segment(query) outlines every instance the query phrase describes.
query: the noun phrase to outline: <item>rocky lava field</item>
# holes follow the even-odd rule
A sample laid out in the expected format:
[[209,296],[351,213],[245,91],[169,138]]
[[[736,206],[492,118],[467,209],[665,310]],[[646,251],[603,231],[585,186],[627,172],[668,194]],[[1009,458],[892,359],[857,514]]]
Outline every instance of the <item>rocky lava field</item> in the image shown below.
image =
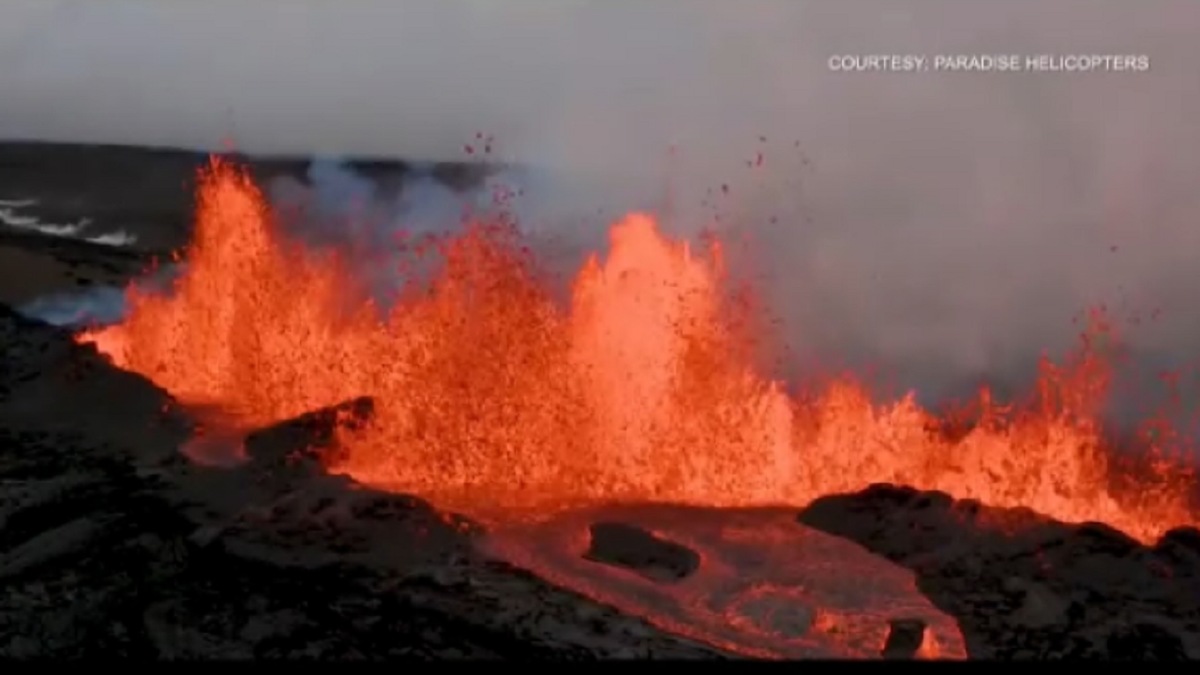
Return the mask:
[[[1185,461],[1154,447],[1141,462],[1118,462],[1091,413],[1105,383],[1104,360],[1086,343],[1065,364],[1045,364],[1038,393],[1015,413],[981,398],[971,424],[953,428],[909,399],[881,405],[852,380],[837,381],[804,398],[755,373],[744,320],[724,301],[719,250],[698,251],[659,235],[651,218],[635,214],[614,226],[609,255],[590,260],[573,283],[567,309],[550,296],[508,228],[476,226],[422,250],[437,259],[383,308],[363,294],[341,260],[286,240],[248,175],[218,161],[203,173],[185,268],[169,293],[131,286],[124,320],[82,331],[51,325],[0,305],[0,654],[10,658],[120,657],[154,659],[557,659],[904,658],[1181,660],[1200,657],[1200,545],[1193,473]],[[28,237],[6,241],[71,267],[104,247]]]

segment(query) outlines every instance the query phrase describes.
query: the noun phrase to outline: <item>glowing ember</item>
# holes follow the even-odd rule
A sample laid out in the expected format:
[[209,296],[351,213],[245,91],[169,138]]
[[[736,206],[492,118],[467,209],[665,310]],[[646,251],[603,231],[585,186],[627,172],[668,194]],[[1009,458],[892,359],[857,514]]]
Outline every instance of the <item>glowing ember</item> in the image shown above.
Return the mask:
[[[999,506],[1024,506],[1065,521],[1103,521],[1147,541],[1172,527],[1198,522],[1189,507],[1190,472],[1172,462],[1156,462],[1130,490],[1104,449],[1097,414],[1108,383],[1108,366],[1087,341],[1062,368],[1045,363],[1031,403],[1011,412],[980,396],[978,425],[955,440],[911,397],[881,406],[855,380],[838,380],[800,403],[754,372],[752,350],[723,294],[719,250],[693,251],[660,235],[651,217],[633,214],[613,227],[607,260],[591,259],[577,277],[569,308],[555,303],[509,228],[475,225],[437,249],[440,267],[434,282],[410,284],[386,314],[369,304],[341,260],[285,240],[248,177],[217,162],[202,180],[195,240],[187,253],[188,267],[170,298],[129,290],[131,313],[122,325],[84,334],[119,365],[146,375],[185,401],[219,405],[249,423],[265,423],[369,393],[378,401],[375,420],[367,430],[343,435],[349,460],[330,468],[369,483],[417,493],[468,512],[531,510],[543,513],[597,501],[664,501],[713,506],[802,505],[819,496],[886,481],[937,490]],[[1092,335],[1106,329],[1097,318]]]

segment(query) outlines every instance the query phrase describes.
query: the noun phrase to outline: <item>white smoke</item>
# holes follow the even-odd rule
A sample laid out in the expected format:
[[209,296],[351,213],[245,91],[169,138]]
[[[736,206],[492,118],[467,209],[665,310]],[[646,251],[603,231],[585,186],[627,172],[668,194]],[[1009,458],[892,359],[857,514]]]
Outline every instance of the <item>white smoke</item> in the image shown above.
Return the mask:
[[[20,313],[56,326],[71,328],[79,328],[109,325],[120,322],[128,313],[127,288],[103,285],[94,285],[78,291],[52,294],[37,298],[16,308]],[[184,263],[173,263],[159,268],[154,272],[132,281],[139,292],[147,293],[164,294],[170,293],[175,281],[185,268]]]
[[122,319],[126,312],[125,292],[123,288],[107,286],[94,286],[78,292],[49,295],[38,298],[18,308],[21,313],[53,325],[63,327],[78,327],[116,323]]
[[[397,189],[388,190],[334,157],[312,161],[304,181],[289,177],[274,178],[267,186],[268,197],[290,234],[301,236],[306,243],[334,247],[353,260],[355,269],[369,279],[384,303],[403,281],[412,281],[422,270],[411,261],[400,271],[395,258],[403,243],[453,231],[475,218],[501,216],[509,219],[539,256],[539,263],[552,277],[564,280],[576,271],[585,254],[603,248],[608,225],[620,212],[605,207],[594,186],[561,172],[525,167],[490,167],[477,180],[455,185],[437,174],[438,165],[415,165],[405,171]],[[434,258],[423,261],[432,267]]]

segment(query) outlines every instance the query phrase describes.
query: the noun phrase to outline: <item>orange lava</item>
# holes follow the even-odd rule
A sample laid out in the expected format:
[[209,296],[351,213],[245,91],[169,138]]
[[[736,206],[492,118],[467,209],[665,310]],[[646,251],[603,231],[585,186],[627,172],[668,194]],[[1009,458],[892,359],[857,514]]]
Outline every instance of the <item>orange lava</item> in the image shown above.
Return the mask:
[[[762,658],[878,658],[887,642],[889,619],[920,619],[929,628],[916,656],[922,659],[964,659],[968,654],[958,623],[920,594],[913,573],[848,541],[798,524],[794,509],[708,509],[662,505],[616,505],[574,510],[539,522],[506,524],[494,528],[483,541],[485,550],[554,583],[647,619],[667,631],[748,656]],[[597,522],[632,523],[664,539],[684,545],[699,554],[702,562],[696,573],[671,583],[657,583],[628,570],[596,564],[584,558],[590,543],[588,526]]]
[[802,505],[821,495],[853,491],[877,482],[905,484],[1000,506],[1024,506],[1065,521],[1102,521],[1148,542],[1174,526],[1197,523],[1188,498],[1193,475],[1188,465],[1164,459],[1145,462],[1132,489],[1106,449],[1097,417],[1111,369],[1089,340],[1062,366],[1045,362],[1028,404],[1004,409],[981,392],[977,425],[956,439],[911,397],[880,405],[860,382],[844,377],[797,401],[756,371],[753,345],[725,292],[719,247],[698,251],[662,236],[651,216],[634,214],[613,225],[607,258],[594,257],[579,271],[568,307],[555,301],[510,227],[475,224],[437,246],[438,273],[431,282],[412,281],[386,313],[372,305],[343,260],[286,240],[256,186],[238,169],[216,161],[202,177],[194,241],[186,253],[187,267],[170,297],[129,290],[130,315],[121,325],[81,334],[123,367],[146,375],[184,401],[218,405],[251,424],[263,424],[368,393],[376,398],[376,417],[366,430],[342,433],[348,459],[330,469],[378,486],[421,494],[439,503],[470,512],[525,509],[547,512],[582,503],[651,501],[714,506]]

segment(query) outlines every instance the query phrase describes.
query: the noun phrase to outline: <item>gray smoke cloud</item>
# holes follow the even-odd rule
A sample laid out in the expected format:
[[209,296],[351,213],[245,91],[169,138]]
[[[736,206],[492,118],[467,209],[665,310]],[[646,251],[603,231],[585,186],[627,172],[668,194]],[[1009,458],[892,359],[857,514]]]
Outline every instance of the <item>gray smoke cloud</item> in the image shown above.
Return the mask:
[[52,325],[70,327],[111,324],[119,321],[126,312],[125,289],[108,286],[96,286],[80,292],[49,295],[37,298],[18,308],[21,313],[41,320]]
[[[1200,81],[1193,74],[1200,57],[1200,6],[1191,0],[891,1],[718,0],[596,1],[274,0],[234,3],[110,0],[103,3],[8,0],[0,10],[0,135],[213,147],[230,135],[245,151],[463,159],[477,132],[494,135],[496,158],[543,172],[528,194],[530,224],[589,241],[601,238],[604,215],[634,208],[670,208],[669,228],[688,235],[717,222],[749,240],[747,260],[784,327],[798,364],[817,359],[886,365],[936,399],[986,377],[1014,387],[1026,381],[1038,353],[1067,349],[1079,330],[1070,320],[1090,305],[1106,301],[1119,318],[1140,314],[1148,320],[1126,331],[1127,349],[1152,370],[1188,363],[1200,338],[1200,315],[1192,301],[1198,279],[1200,191],[1194,189],[1200,161]],[[1128,54],[1149,56],[1149,71],[1116,73],[842,73],[829,70],[829,56],[868,54]],[[427,216],[449,208],[442,196],[425,203]]]
[[[93,285],[79,291],[50,294],[36,298],[16,308],[21,313],[56,326],[78,329],[115,324],[121,321],[128,313],[127,288],[105,285]],[[165,294],[171,292],[174,284],[186,266],[181,263],[168,263],[134,281],[137,292],[152,294]]]

